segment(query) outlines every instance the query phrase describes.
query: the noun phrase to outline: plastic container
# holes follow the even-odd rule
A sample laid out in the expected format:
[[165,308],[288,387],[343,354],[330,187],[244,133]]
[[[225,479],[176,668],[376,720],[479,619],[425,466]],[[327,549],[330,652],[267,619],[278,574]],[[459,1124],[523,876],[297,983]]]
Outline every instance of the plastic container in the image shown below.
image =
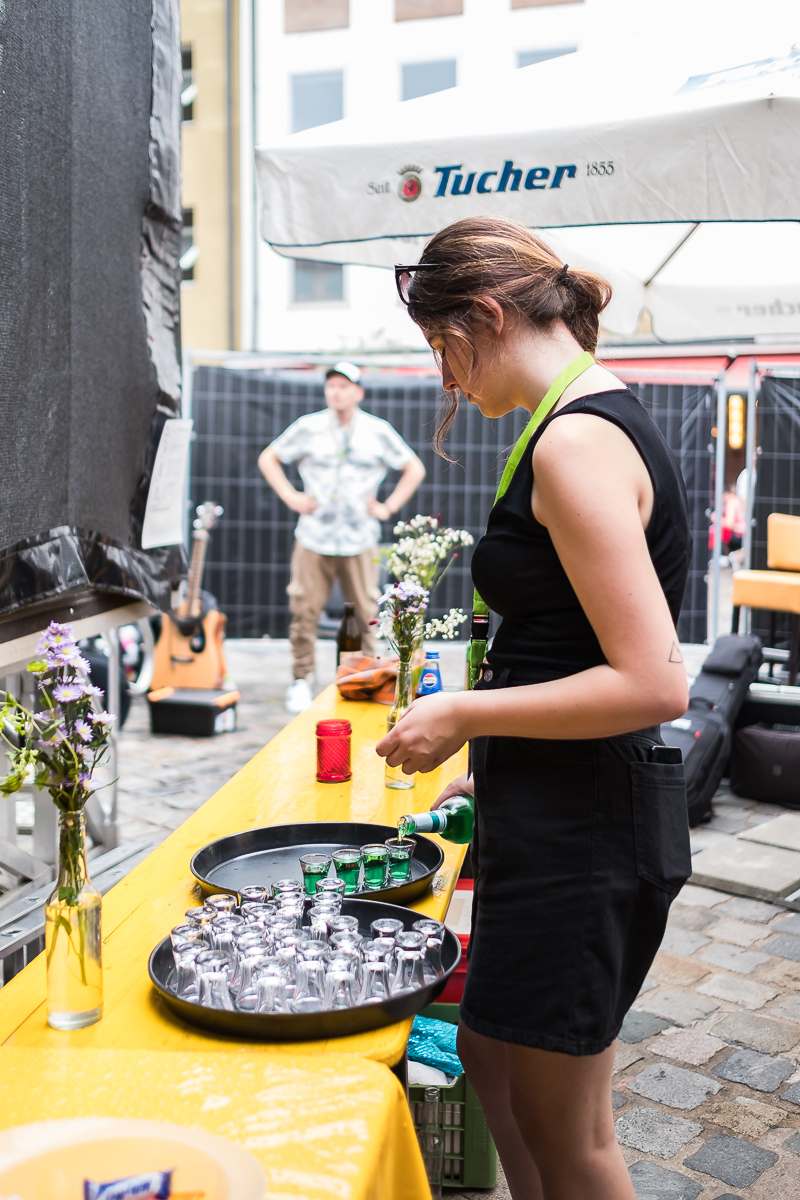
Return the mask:
[[[477,1095],[463,1073],[452,1087],[441,1087],[443,1127],[445,1141],[443,1183],[443,1188],[493,1188],[497,1181],[497,1152]],[[458,1004],[436,1003],[425,1008],[421,1015],[455,1024],[458,1020]],[[422,1121],[425,1085],[410,1085],[409,1090],[409,1104],[415,1128],[419,1129]]]
[[351,724],[349,720],[330,719],[316,722],[317,752],[317,773],[316,777],[318,782],[337,783],[346,781],[352,778],[351,763]]

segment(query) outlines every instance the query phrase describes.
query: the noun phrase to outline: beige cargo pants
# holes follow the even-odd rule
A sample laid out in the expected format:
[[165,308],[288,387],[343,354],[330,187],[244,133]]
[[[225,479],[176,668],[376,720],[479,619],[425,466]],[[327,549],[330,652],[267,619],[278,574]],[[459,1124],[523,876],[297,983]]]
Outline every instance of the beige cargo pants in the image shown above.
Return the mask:
[[314,650],[318,620],[337,577],[345,600],[355,605],[355,614],[362,633],[362,650],[367,654],[374,654],[374,633],[369,623],[377,614],[379,568],[377,547],[373,547],[355,556],[331,556],[318,554],[305,548],[295,540],[291,563],[291,576],[287,590],[292,618],[289,631],[295,679],[308,678],[314,671]]

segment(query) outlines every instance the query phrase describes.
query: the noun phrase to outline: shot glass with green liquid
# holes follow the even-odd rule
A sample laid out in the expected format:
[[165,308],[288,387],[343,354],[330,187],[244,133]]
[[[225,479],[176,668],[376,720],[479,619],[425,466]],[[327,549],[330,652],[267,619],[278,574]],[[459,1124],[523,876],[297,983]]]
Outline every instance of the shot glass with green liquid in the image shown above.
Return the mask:
[[385,844],[368,844],[360,848],[363,858],[365,887],[369,890],[378,890],[384,887],[386,883],[389,858],[389,850]]
[[327,877],[331,862],[331,856],[320,853],[309,853],[299,857],[302,871],[305,894],[313,897],[316,893],[316,887],[318,880]]
[[360,849],[344,848],[333,852],[331,857],[336,875],[345,883],[345,894],[353,894],[359,890],[359,882],[363,855]]
[[388,850],[389,858],[388,862],[389,882],[394,883],[402,883],[410,878],[411,870],[411,860],[417,843],[411,838],[399,837],[386,840],[385,844]]

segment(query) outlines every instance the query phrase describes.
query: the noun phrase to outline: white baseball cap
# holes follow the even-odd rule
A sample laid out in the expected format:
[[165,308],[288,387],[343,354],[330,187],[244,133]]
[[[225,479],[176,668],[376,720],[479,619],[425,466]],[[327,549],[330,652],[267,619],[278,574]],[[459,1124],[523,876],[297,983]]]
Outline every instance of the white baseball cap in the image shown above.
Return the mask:
[[335,374],[341,374],[355,384],[360,385],[361,379],[361,369],[356,365],[346,361],[342,361],[327,369],[325,376],[326,380]]

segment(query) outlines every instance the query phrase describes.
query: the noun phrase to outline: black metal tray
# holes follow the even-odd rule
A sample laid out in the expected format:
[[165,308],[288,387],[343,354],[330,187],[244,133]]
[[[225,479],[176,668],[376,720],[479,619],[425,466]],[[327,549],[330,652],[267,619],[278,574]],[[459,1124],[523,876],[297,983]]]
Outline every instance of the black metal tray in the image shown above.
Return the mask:
[[[345,822],[310,822],[299,824],[260,827],[222,838],[198,850],[191,859],[190,868],[206,895],[224,892],[238,895],[238,889],[247,886],[272,884],[282,878],[303,879],[298,857],[306,853],[330,853],[337,849],[382,842],[397,835],[396,827],[373,824]],[[440,846],[428,838],[415,834],[416,847],[411,863],[411,877],[405,882],[378,890],[358,892],[355,896],[405,905],[424,895],[444,861],[444,855]]]
[[[417,1013],[435,1000],[460,961],[461,947],[458,936],[446,929],[442,952],[444,974],[434,982],[412,993],[392,998],[384,1002],[345,1009],[303,1014],[259,1014],[212,1009],[177,997],[170,985],[175,969],[170,937],[163,939],[152,952],[149,961],[149,975],[154,986],[172,1012],[182,1020],[209,1030],[215,1034],[241,1039],[268,1041],[306,1041],[348,1036],[388,1026]],[[371,922],[380,917],[392,917],[402,921],[405,928],[410,929],[421,913],[398,906],[373,901],[346,899],[341,912],[358,917],[360,933],[368,937]]]

